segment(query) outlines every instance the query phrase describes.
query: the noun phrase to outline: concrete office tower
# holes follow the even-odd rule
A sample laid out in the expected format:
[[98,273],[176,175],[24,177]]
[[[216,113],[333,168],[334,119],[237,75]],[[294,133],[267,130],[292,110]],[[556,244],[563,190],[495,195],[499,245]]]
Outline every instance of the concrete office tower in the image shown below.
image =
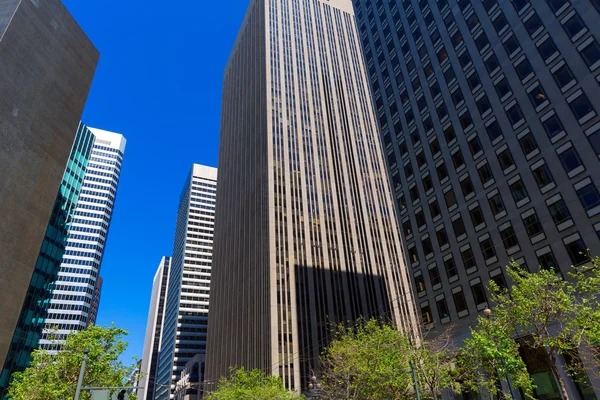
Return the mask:
[[378,1],[355,0],[355,8],[388,164],[397,200],[404,239],[420,309],[425,321],[441,328],[452,321],[467,336],[467,327],[487,305],[488,297],[485,287],[490,279],[505,286],[504,266],[513,258],[533,272],[540,266],[568,272],[571,265],[587,261],[586,249],[600,255],[600,196],[596,187],[600,181],[600,90],[599,2],[593,1],[462,0]]
[[22,307],[17,325],[0,376],[0,398],[4,398],[6,388],[13,373],[24,369],[30,364],[32,351],[38,347],[52,295],[54,284],[57,279],[68,236],[68,229],[72,220],[80,193],[87,165],[94,141],[94,135],[81,122],[71,152],[46,230],[28,289],[25,302]]
[[142,376],[140,382],[141,389],[138,389],[137,394],[139,400],[152,400],[154,392],[154,384],[156,380],[156,367],[157,367],[163,323],[163,319],[169,276],[170,257],[163,257],[154,278],[148,317],[141,368]]
[[[81,192],[69,230],[68,239],[58,278],[55,284],[45,324],[44,333],[40,342],[41,349],[60,350],[60,345],[71,332],[85,329],[90,323],[95,296],[97,296],[98,279],[115,201],[126,142],[122,135],[93,128],[89,128],[95,138],[90,158],[87,165]],[[51,340],[48,335],[57,336],[57,340]],[[56,335],[53,328],[57,328]]]
[[181,196],[177,219],[174,247],[170,267],[167,291],[159,359],[156,371],[155,399],[168,399],[174,397],[177,382],[188,361],[198,354],[205,354],[207,325],[209,308],[209,294],[211,283],[212,249],[215,214],[215,208],[217,181],[217,169],[205,166],[194,164]]
[[98,52],[59,0],[35,1],[5,0],[0,3],[0,104],[0,214],[0,312],[0,365],[3,365],[19,318],[56,198],[98,60]]
[[415,333],[417,320],[402,251],[392,194],[381,148],[351,2],[343,0],[256,0],[251,2],[225,71],[219,163],[220,167],[210,323],[206,373],[209,383],[226,374],[230,366],[256,367],[282,377],[289,389],[305,389],[321,351],[330,338],[331,323],[353,321],[361,316],[387,318],[406,331]]

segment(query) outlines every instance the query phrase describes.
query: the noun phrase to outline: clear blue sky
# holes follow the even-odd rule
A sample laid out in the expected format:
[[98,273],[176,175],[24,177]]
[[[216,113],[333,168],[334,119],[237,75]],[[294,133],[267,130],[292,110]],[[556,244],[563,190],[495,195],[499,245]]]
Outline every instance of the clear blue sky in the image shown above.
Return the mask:
[[128,140],[114,214],[101,272],[104,282],[98,325],[106,325],[113,321],[130,332],[130,347],[125,358],[137,355],[141,358],[152,280],[162,255],[171,255],[178,199],[192,162],[217,167],[222,73],[249,0],[208,1],[204,0],[162,1],[154,0],[62,0],[101,53],[100,60],[82,119],[89,126],[122,133]]

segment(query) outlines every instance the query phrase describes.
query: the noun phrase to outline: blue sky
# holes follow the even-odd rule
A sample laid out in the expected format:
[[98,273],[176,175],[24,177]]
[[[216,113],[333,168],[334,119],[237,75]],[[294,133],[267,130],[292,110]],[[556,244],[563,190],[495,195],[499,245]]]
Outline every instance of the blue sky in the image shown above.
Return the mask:
[[202,0],[164,1],[150,0],[62,0],[101,53],[100,60],[82,119],[89,126],[121,133],[128,139],[117,200],[101,272],[104,284],[97,325],[106,325],[113,322],[129,331],[130,346],[125,358],[137,355],[141,358],[152,280],[162,255],[171,255],[177,205],[181,190],[192,163],[217,166],[222,73],[249,0],[208,1]]

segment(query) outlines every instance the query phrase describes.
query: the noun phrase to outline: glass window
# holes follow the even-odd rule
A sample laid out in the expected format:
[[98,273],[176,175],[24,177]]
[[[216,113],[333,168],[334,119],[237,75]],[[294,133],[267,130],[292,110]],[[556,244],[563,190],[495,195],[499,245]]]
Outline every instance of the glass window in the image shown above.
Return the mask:
[[583,165],[581,160],[577,152],[573,146],[559,154],[559,158],[563,167],[567,173],[569,173],[582,165]]
[[588,139],[590,143],[592,148],[595,152],[596,154],[600,155],[600,132],[596,132],[588,136]]
[[528,193],[521,179],[516,182],[509,186],[510,187],[511,193],[514,200],[517,203],[524,199],[528,198]]
[[413,247],[409,249],[409,258],[411,261],[411,263],[417,263],[419,260],[418,253],[416,247]]
[[474,193],[475,189],[472,182],[470,177],[465,178],[460,184],[463,195],[466,197],[471,194]]
[[556,12],[567,3],[567,0],[547,0],[547,2],[550,7],[555,14]]
[[420,196],[418,189],[418,188],[415,184],[409,191],[411,199],[411,200],[413,203],[418,200],[419,200]]
[[397,201],[400,211],[404,211],[406,208],[407,207],[406,200],[403,193],[401,193],[399,197],[398,196]]
[[454,232],[456,237],[458,237],[464,234],[466,234],[466,230],[462,217],[461,217],[451,222],[453,226]]
[[415,214],[415,218],[417,223],[417,226],[420,228],[426,225],[426,221],[424,212],[422,210]]
[[600,205],[600,194],[594,184],[591,183],[578,190],[577,191],[578,196],[585,210],[588,211],[595,207]]
[[584,117],[590,113],[595,112],[594,108],[585,93],[582,93],[581,95],[572,101],[569,105],[573,113],[578,120],[582,119]]
[[436,267],[435,267],[429,270],[430,281],[432,286],[440,285],[442,283],[438,268]]
[[506,114],[507,114],[509,120],[513,126],[522,120],[524,117],[523,112],[517,102],[513,106],[506,110]]
[[[426,239],[422,241],[423,252],[426,256],[427,255],[433,252],[433,247],[432,242],[430,238],[426,238]],[[439,273],[438,276],[439,278]]]
[[445,47],[441,46],[443,47],[437,52],[437,57],[440,64],[443,64],[448,58],[448,54],[445,48]]
[[476,227],[480,225],[485,224],[485,220],[481,207],[477,207],[473,208],[469,213],[474,227]]
[[456,134],[454,129],[452,125],[450,125],[445,129],[444,130],[444,135],[447,142],[448,143],[452,142],[455,138],[456,140]]
[[538,45],[538,50],[543,60],[547,60],[557,52],[558,52],[558,49],[551,37],[548,37],[545,41]]
[[543,27],[543,23],[535,11],[528,20],[524,22],[524,25],[529,35],[533,35],[537,30]]
[[473,137],[473,138],[468,141],[469,148],[472,155],[474,156],[478,153],[483,150],[481,142],[477,135]]
[[575,265],[579,265],[589,261],[590,259],[589,255],[588,250],[583,240],[581,238],[573,242],[565,244],[567,251],[574,266]]
[[549,205],[548,208],[553,220],[555,224],[559,224],[571,218],[571,214],[564,200],[561,199],[556,202]]
[[401,153],[401,157],[405,157],[403,156],[408,153],[408,147],[406,143],[406,141],[402,141],[399,146],[400,152]]
[[447,207],[449,208],[455,205],[456,205],[456,198],[453,190],[447,191],[444,195]]
[[519,244],[516,234],[513,227],[511,226],[510,226],[505,229],[501,231],[500,232],[505,249],[509,249],[515,246],[518,246]]
[[437,199],[429,204],[429,207],[432,218],[434,219],[440,215],[441,213],[441,209],[440,211],[439,205]]
[[439,142],[437,138],[434,139],[434,140],[430,142],[430,147],[431,153],[432,155],[436,155],[437,153],[441,152],[441,148]]
[[403,230],[405,235],[408,236],[412,234],[413,233],[411,224],[410,220],[406,220],[408,221],[403,222]]
[[466,270],[473,269],[471,268],[476,268],[476,262],[473,251],[469,248],[460,253]]
[[559,134],[564,131],[562,124],[558,116],[554,114],[543,122],[541,122],[549,138],[551,139]]
[[538,149],[538,146],[536,141],[535,138],[532,133],[528,133],[520,139],[519,138],[519,142],[525,156],[526,156],[530,154],[534,151]]
[[495,84],[495,88],[500,99],[501,99],[510,94],[512,91],[508,82],[504,77],[502,80],[501,80]]
[[553,73],[554,80],[555,80],[559,88],[563,88],[575,80],[575,78],[571,70],[566,63]]
[[451,37],[451,40],[455,48],[462,43],[463,43],[464,40],[460,30],[457,30],[455,34]]
[[487,96],[485,94],[483,97],[478,100],[477,100],[476,104],[480,114],[482,115],[486,113],[487,111],[491,109],[491,105]]
[[437,96],[441,94],[441,91],[439,85],[436,80],[436,82],[432,85],[430,87],[430,91],[433,99],[434,97],[434,100]]
[[457,90],[451,93],[451,97],[454,105],[455,105],[455,108],[459,104],[464,101],[464,97],[460,89],[457,89]]
[[[428,132],[435,128],[434,127],[431,117],[428,117],[423,120],[423,126],[425,130],[425,132]],[[424,97],[423,98],[424,100]]]
[[502,131],[496,119],[490,125],[486,127],[486,130],[491,141],[493,142],[497,139],[502,136]]
[[545,164],[532,171],[537,184],[540,189],[554,182],[553,177],[547,165]]
[[468,308],[466,300],[463,291],[453,293],[453,298],[457,313],[460,313],[468,310]]
[[449,242],[448,236],[445,228],[442,228],[436,232],[436,235],[438,240],[439,246],[443,246],[448,244]]
[[478,173],[482,184],[484,184],[494,179],[492,169],[491,171],[490,165],[486,163],[478,169]]
[[441,103],[437,108],[437,113],[440,120],[441,120],[445,119],[448,115],[448,112],[446,107],[444,103]]
[[500,288],[503,289],[507,289],[508,287],[504,276],[501,272],[490,279],[492,281]]
[[541,84],[539,84],[527,94],[531,102],[534,107],[535,108],[539,107],[547,101],[547,96]]
[[433,323],[433,319],[430,306],[428,304],[427,306],[421,307],[421,312],[423,323],[426,325]]
[[515,69],[519,77],[522,81],[526,78],[531,74],[533,73],[533,69],[530,63],[527,58],[524,58],[519,64],[515,66]]
[[558,265],[552,252],[550,252],[537,257],[540,264],[540,268],[550,271],[559,272],[560,270],[559,266]]
[[427,176],[423,178],[423,185],[427,193],[428,192],[432,189],[433,189],[433,183],[430,175],[427,175]]
[[465,163],[464,158],[462,154],[462,151],[459,150],[451,156],[453,163],[454,167],[457,168],[461,167]]
[[489,74],[491,75],[496,69],[500,67],[500,65],[495,54],[492,54],[488,59],[484,61],[484,63]]
[[490,43],[485,33],[483,33],[475,39],[475,44],[480,53],[488,46],[490,45]]
[[589,43],[586,47],[580,50],[580,54],[587,65],[590,69],[596,62],[600,61],[600,45],[594,40]]
[[445,299],[441,299],[436,302],[437,304],[439,314],[441,319],[449,318],[450,317],[448,308],[447,303]]
[[444,162],[436,167],[436,169],[438,176],[439,180],[442,181],[446,178],[448,177],[448,171],[446,166]]
[[505,149],[505,150],[498,154],[498,158],[500,165],[501,166],[503,170],[505,170],[515,165],[514,159],[512,156],[512,154],[508,148]]
[[542,225],[535,211],[533,214],[523,219],[524,224],[529,237],[531,238],[535,236],[544,232]]
[[492,21],[493,26],[496,32],[499,33],[508,25],[508,22],[505,16],[501,11],[497,18]]
[[474,91],[480,84],[481,86],[481,82],[476,71],[467,78],[467,82],[471,91]]
[[483,0],[483,4],[486,11],[487,12],[489,13],[492,8],[497,4],[497,0]]
[[423,167],[426,163],[426,159],[425,154],[426,153],[422,152],[418,154],[417,154],[416,158],[417,162],[419,168]]
[[478,305],[483,304],[487,302],[487,297],[484,289],[482,283],[478,283],[472,286],[471,287],[471,288],[475,302]]
[[[416,147],[420,142],[420,136],[418,130],[415,130],[411,132],[410,136],[411,138],[411,142],[412,142],[414,147]],[[413,119],[414,121],[414,116]],[[412,115],[412,112],[411,113]]]
[[450,278],[458,275],[458,271],[455,263],[453,258],[450,258],[446,260],[445,259],[444,264],[448,279],[449,278]]
[[514,35],[511,35],[503,44],[503,45],[508,55],[510,55],[517,51],[520,47],[520,45],[518,41]]
[[569,38],[573,39],[577,34],[586,28],[585,24],[580,17],[579,14],[575,13],[568,20],[564,22],[563,27]]
[[473,125],[473,122],[471,117],[469,111],[465,111],[459,118],[459,119],[462,129],[465,130],[469,128],[469,127]]
[[480,243],[480,247],[485,260],[491,259],[492,258],[496,256],[496,252],[493,243],[490,238],[488,238],[481,242]]
[[443,74],[445,79],[448,84],[452,82],[456,77],[456,76],[452,68],[448,68]]
[[408,163],[408,164],[404,166],[405,175],[407,179],[407,180],[414,175],[413,170],[412,164]]
[[424,279],[423,275],[419,275],[414,278],[415,280],[415,282],[417,293],[422,293],[426,292],[426,288]]

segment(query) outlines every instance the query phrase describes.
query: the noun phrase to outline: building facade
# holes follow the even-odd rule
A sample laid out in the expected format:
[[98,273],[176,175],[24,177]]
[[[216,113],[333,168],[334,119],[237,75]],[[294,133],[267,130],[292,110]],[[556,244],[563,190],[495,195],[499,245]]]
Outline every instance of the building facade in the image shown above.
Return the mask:
[[69,230],[68,239],[45,322],[44,332],[40,341],[40,347],[49,350],[59,350],[61,344],[71,332],[85,329],[91,323],[90,319],[96,316],[93,312],[94,298],[99,299],[99,276],[116,197],[126,141],[122,135],[93,128],[89,128],[95,138],[90,157],[88,161],[80,194]]
[[507,1],[485,0],[427,0],[381,1],[353,0],[386,158],[396,199],[411,276],[417,296],[417,306],[425,323],[441,329],[448,323],[456,324],[462,338],[488,301],[487,283],[491,280],[502,286],[507,285],[504,266],[512,259],[532,271],[551,268],[566,275],[571,266],[587,262],[586,248],[600,255],[600,115],[600,90],[600,26],[594,26],[600,15],[600,2],[587,0]]
[[411,334],[417,335],[417,319],[406,268],[389,180],[381,148],[372,101],[351,2],[343,0],[257,0],[251,1],[225,71],[221,122],[220,165],[213,276],[206,372],[207,384],[227,375],[230,366],[257,368],[281,377],[290,390],[305,391],[323,348],[331,338],[331,324],[356,321],[360,316],[385,318]]
[[54,205],[27,293],[6,359],[0,375],[0,398],[4,398],[4,393],[14,372],[21,371],[28,366],[31,360],[31,352],[38,347],[54,286],[57,279],[68,236],[68,229],[72,221],[94,141],[94,136],[84,125],[80,124]]
[[35,1],[5,0],[0,5],[0,101],[0,205],[0,311],[0,365],[4,365],[35,268],[62,178],[99,57],[97,50],[59,0]]
[[156,373],[162,333],[164,311],[169,279],[170,263],[171,257],[163,257],[161,261],[154,277],[145,338],[141,369],[142,376],[140,382],[140,389],[137,390],[138,399],[143,400],[153,400]]
[[171,259],[165,306],[159,357],[156,373],[154,398],[158,400],[174,398],[177,381],[189,360],[198,354],[205,354],[211,280],[213,234],[214,229],[217,180],[217,169],[205,166],[194,164],[181,196],[177,219],[173,255]]
[[203,388],[205,364],[205,355],[203,354],[197,355],[187,362],[185,368],[182,372],[179,380],[177,381],[175,393],[175,400],[199,400],[203,398]]

